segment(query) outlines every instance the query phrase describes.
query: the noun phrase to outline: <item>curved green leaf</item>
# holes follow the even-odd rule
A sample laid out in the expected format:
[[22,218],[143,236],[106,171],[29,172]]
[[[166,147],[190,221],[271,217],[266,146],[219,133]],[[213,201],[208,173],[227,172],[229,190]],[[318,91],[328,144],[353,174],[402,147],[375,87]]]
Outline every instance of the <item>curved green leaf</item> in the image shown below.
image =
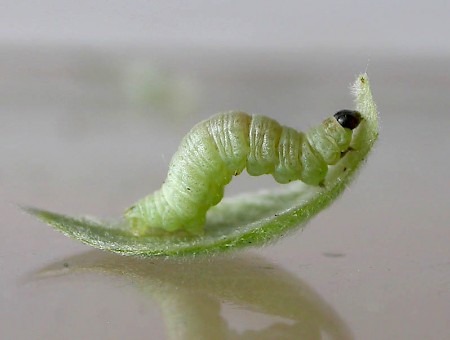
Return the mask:
[[239,248],[251,245],[258,245],[280,237],[301,226],[336,199],[354,177],[358,169],[362,165],[378,136],[378,118],[376,106],[373,101],[367,74],[361,74],[356,80],[352,89],[355,96],[356,108],[362,115],[363,121],[354,132],[350,151],[334,166],[330,168],[323,187],[312,187],[299,182],[280,186],[279,190],[244,195],[225,200],[208,211],[205,233],[200,236],[184,236],[177,234],[169,234],[157,236],[134,236],[128,231],[126,223],[122,220],[112,222],[100,222],[87,218],[76,218],[33,208],[25,208],[25,210],[70,237],[97,248],[111,251],[125,255],[147,256],[158,255],[177,255],[209,253]]

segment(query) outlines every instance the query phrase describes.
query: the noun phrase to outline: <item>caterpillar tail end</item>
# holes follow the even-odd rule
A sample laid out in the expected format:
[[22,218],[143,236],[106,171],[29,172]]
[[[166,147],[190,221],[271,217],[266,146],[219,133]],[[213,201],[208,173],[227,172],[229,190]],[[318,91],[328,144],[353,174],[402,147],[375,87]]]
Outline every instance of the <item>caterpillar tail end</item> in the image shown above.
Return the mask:
[[139,217],[137,212],[136,211],[136,206],[132,206],[126,210],[124,214],[124,217],[127,222],[130,229],[130,231],[133,235],[138,237],[141,236],[145,235],[153,232],[148,232],[156,229],[149,228],[148,224],[143,222],[141,217]]
[[128,224],[129,229],[132,234],[137,237],[144,236],[157,236],[172,235],[176,234],[180,236],[200,236],[204,234],[204,230],[205,218],[201,218],[191,221],[187,221],[183,223],[172,223],[166,222],[167,225],[159,227],[151,225],[151,223],[143,217],[138,205],[134,205],[127,209],[124,214],[124,217]]

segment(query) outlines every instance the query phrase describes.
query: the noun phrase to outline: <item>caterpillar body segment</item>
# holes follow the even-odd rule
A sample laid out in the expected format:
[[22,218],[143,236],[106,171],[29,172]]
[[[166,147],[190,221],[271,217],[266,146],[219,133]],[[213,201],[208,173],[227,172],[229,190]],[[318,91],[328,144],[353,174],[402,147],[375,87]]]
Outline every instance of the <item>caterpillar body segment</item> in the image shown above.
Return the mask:
[[231,181],[232,177],[238,175],[246,168],[249,174],[255,176],[271,174],[278,183],[288,183],[295,180],[301,180],[307,184],[318,185],[324,180],[329,166],[338,162],[344,152],[348,150],[352,137],[352,130],[359,124],[360,116],[357,111],[341,110],[333,117],[328,118],[320,125],[311,129],[306,133],[299,132],[294,129],[282,126],[273,119],[259,115],[251,115],[241,112],[232,112],[220,113],[198,124],[185,136],[170,163],[167,178],[159,190],[143,198],[125,212],[125,217],[130,223],[134,234],[139,235],[162,232],[185,231],[191,234],[201,234],[205,223],[206,213],[210,207],[219,203],[223,197],[225,186]]

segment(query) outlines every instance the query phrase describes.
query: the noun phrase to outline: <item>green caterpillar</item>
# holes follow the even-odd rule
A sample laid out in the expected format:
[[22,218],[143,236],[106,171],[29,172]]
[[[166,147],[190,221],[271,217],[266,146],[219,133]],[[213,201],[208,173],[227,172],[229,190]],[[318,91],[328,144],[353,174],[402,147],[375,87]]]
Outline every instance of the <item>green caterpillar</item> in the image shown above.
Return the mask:
[[125,217],[129,222],[135,235],[163,232],[185,231],[191,234],[202,234],[207,210],[220,202],[224,194],[224,188],[231,180],[233,175],[237,177],[245,168],[252,177],[270,173],[278,183],[288,183],[295,180],[300,180],[309,185],[321,185],[328,171],[328,165],[336,164],[349,149],[352,138],[352,130],[358,126],[362,118],[358,111],[341,110],[318,126],[311,129],[306,133],[299,132],[291,128],[282,126],[273,119],[259,115],[251,115],[241,112],[232,112],[220,113],[198,124],[185,136],[171,161],[167,177],[161,189],[140,200],[125,212]]

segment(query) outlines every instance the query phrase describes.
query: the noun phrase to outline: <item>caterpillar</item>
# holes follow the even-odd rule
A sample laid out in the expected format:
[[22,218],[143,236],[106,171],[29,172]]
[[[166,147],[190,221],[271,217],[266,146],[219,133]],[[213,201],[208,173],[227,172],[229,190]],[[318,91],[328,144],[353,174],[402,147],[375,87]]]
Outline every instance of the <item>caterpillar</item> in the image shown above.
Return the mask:
[[233,176],[238,176],[245,168],[252,177],[270,173],[278,183],[284,184],[296,180],[300,180],[309,185],[321,185],[327,173],[329,165],[336,164],[350,148],[353,130],[358,126],[362,118],[359,112],[350,110],[342,110],[324,120],[322,124],[303,133],[281,125],[273,119],[260,115],[250,115],[246,113],[235,111],[220,113],[195,125],[183,139],[177,151],[170,162],[167,178],[160,189],[140,200],[126,211],[124,216],[131,226],[131,231],[136,235],[153,234],[168,232],[183,231],[193,235],[202,234],[208,209],[221,201],[224,194],[224,188],[231,180]]

